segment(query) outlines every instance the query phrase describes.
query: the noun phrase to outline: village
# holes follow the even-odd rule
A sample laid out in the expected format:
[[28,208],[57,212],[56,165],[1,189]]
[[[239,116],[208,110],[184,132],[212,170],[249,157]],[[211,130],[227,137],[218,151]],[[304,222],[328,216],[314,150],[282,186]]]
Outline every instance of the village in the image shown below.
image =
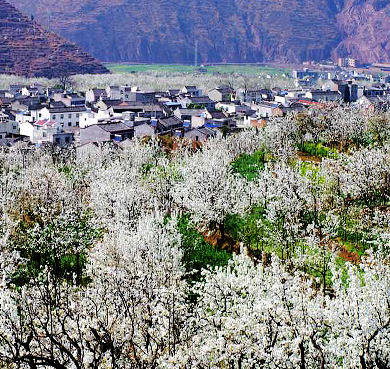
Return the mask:
[[314,71],[307,68],[291,71],[296,88],[291,89],[273,88],[241,88],[235,89],[229,85],[222,85],[208,91],[203,91],[195,86],[184,86],[180,89],[170,89],[166,91],[144,91],[135,86],[108,86],[104,88],[94,88],[84,92],[78,92],[71,89],[55,88],[48,88],[38,84],[33,85],[11,84],[7,90],[0,90],[0,146],[13,146],[22,143],[33,146],[54,146],[65,147],[71,145],[77,148],[108,142],[112,142],[120,146],[135,137],[164,136],[198,142],[202,142],[212,137],[223,135],[250,127],[260,128],[267,124],[267,120],[273,117],[281,117],[293,112],[308,111],[339,103],[367,109],[384,108],[390,103],[390,76],[383,76],[343,69]]

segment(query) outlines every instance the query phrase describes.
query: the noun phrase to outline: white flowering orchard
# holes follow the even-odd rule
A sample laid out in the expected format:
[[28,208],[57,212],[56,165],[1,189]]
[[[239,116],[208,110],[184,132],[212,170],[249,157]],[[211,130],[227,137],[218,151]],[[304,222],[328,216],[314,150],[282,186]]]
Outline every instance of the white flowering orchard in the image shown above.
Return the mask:
[[145,142],[135,140],[124,149],[102,146],[83,153],[24,147],[0,149],[0,367],[37,369],[148,368],[274,368],[293,369],[342,368],[381,369],[390,367],[390,165],[389,118],[386,112],[367,112],[345,107],[330,108],[273,119],[261,130],[248,130],[223,138],[212,139],[196,150],[184,145],[168,150],[158,138]]

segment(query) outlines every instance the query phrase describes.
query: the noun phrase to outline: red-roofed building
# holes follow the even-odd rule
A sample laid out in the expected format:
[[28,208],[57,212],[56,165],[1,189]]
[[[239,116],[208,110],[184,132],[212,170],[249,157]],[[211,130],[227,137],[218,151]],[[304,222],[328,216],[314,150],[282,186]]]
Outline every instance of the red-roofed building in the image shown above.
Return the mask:
[[54,145],[61,146],[65,146],[72,143],[74,140],[74,136],[72,132],[65,132],[59,122],[51,121],[47,119],[43,119],[32,123],[28,122],[25,122],[20,125],[20,134],[29,137],[31,142],[35,144],[49,143]]

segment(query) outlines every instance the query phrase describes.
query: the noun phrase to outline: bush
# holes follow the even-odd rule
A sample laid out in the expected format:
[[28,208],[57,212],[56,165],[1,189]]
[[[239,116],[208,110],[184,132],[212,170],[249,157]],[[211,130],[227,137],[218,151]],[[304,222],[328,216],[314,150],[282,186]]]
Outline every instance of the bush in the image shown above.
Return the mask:
[[179,231],[182,236],[181,249],[182,247],[183,253],[182,262],[185,267],[187,272],[190,273],[194,272],[193,275],[188,274],[189,279],[198,280],[202,269],[212,269],[219,266],[225,266],[231,258],[232,254],[224,250],[219,250],[204,240],[204,238],[194,226],[190,224],[190,218],[188,215],[184,215],[179,218],[177,225]]
[[323,158],[332,158],[337,159],[337,152],[335,149],[331,149],[326,147],[321,143],[317,143],[317,144],[310,142],[306,142],[297,146],[298,150],[304,153],[308,154],[312,156],[317,156]]
[[264,151],[260,150],[251,155],[245,154],[240,154],[237,159],[232,162],[232,169],[234,173],[238,173],[242,176],[246,178],[247,180],[251,181],[255,180],[258,176],[260,171],[263,171],[265,168],[266,159],[266,155]]
[[83,276],[87,260],[87,252],[97,240],[102,237],[103,230],[94,226],[89,213],[78,214],[73,218],[68,218],[60,216],[47,223],[33,219],[28,221],[23,220],[18,223],[12,233],[8,247],[19,252],[21,257],[25,260],[24,264],[20,265],[16,271],[11,282],[17,286],[22,286],[29,282],[31,278],[38,278],[41,273],[47,268],[52,272],[57,281],[65,280],[72,284],[74,276],[78,285],[86,283],[88,279]]

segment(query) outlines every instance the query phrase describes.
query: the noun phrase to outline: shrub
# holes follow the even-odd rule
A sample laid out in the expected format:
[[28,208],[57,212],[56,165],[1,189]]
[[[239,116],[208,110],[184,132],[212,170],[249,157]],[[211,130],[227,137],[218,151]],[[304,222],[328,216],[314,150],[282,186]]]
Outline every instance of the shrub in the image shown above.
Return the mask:
[[205,240],[199,231],[194,226],[190,224],[190,218],[188,215],[184,215],[179,218],[177,225],[182,238],[181,246],[183,250],[183,255],[182,262],[185,267],[187,272],[190,273],[195,272],[191,278],[189,273],[189,278],[194,280],[199,279],[200,273],[202,269],[212,269],[219,266],[225,266],[231,258],[232,254],[224,250],[219,250]]
[[232,169],[234,173],[238,173],[242,176],[246,178],[247,180],[251,181],[255,180],[258,176],[259,172],[264,170],[266,161],[266,155],[264,151],[260,150],[251,155],[245,154],[240,154],[237,159],[232,162]]

